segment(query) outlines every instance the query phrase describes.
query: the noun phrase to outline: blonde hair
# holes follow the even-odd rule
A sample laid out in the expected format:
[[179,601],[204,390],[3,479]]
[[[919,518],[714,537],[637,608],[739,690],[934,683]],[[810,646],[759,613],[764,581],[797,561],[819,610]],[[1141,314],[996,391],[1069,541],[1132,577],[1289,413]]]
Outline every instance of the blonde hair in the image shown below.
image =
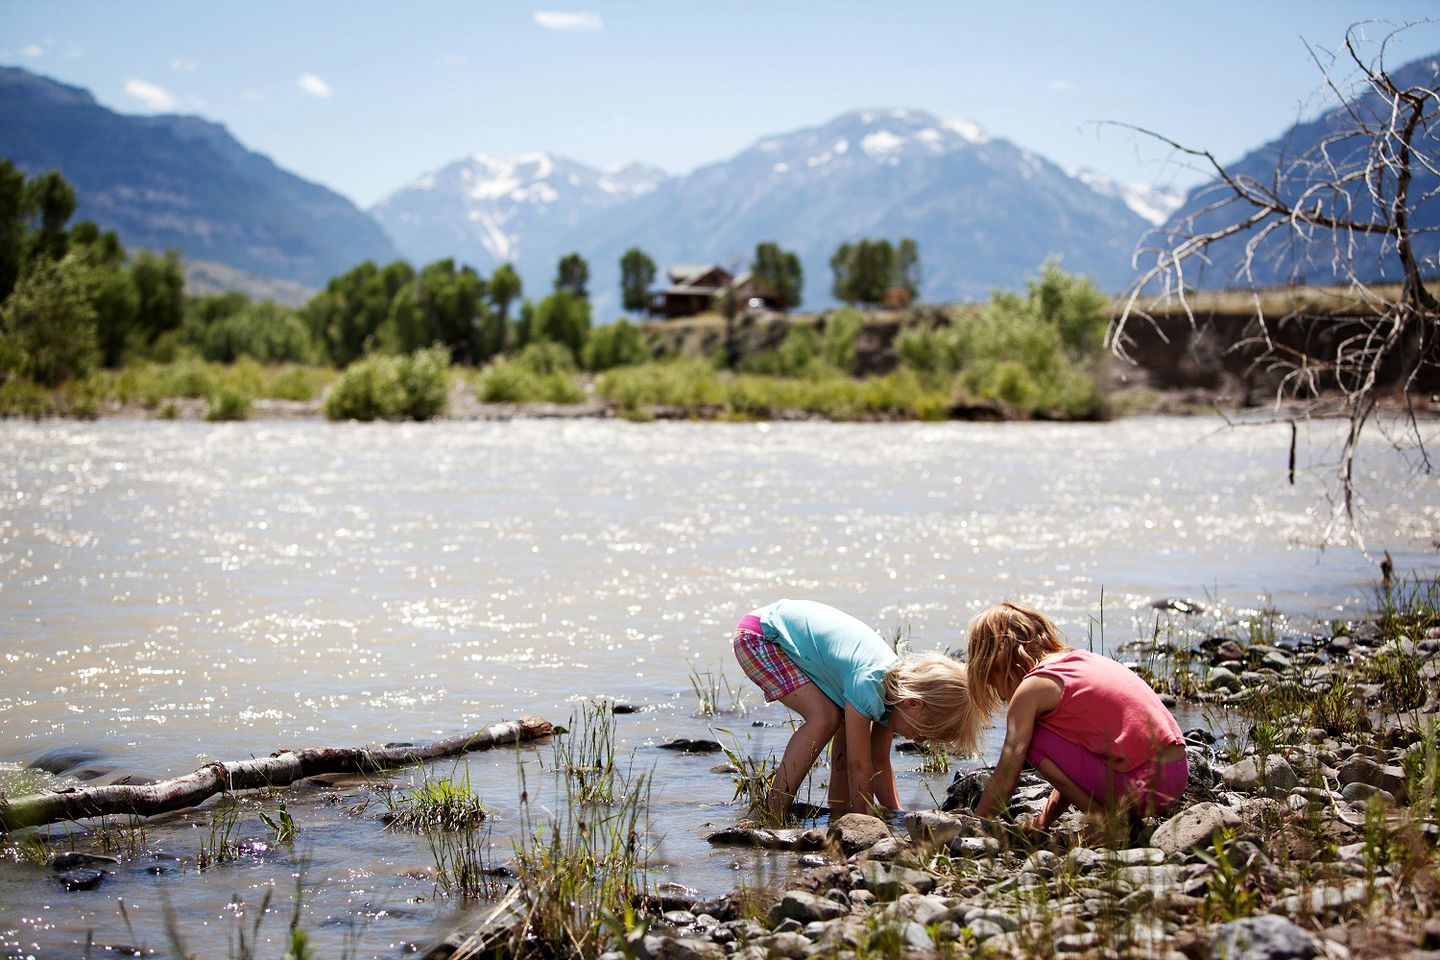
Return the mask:
[[965,667],[955,659],[940,653],[908,654],[895,662],[883,677],[882,697],[886,707],[892,709],[903,700],[913,699],[921,702],[925,707],[914,720],[915,732],[925,739],[946,742],[963,754],[976,753],[978,736],[984,719],[971,697]]
[[971,694],[980,712],[987,716],[1008,698],[1023,677],[1045,657],[1071,648],[1061,640],[1053,622],[1038,610],[1016,603],[1004,602],[984,609],[971,620],[968,629],[967,677]]

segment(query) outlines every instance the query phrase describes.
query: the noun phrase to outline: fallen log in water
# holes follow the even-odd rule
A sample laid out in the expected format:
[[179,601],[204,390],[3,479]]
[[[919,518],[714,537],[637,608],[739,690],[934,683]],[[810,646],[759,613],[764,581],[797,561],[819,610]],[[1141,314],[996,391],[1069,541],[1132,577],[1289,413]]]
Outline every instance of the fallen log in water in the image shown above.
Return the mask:
[[316,775],[338,773],[367,773],[548,736],[553,732],[553,724],[538,717],[528,717],[492,724],[480,730],[427,744],[372,748],[321,747],[297,752],[283,749],[267,757],[233,762],[212,762],[188,775],[151,784],[77,788],[10,799],[0,797],[0,833],[26,827],[107,815],[150,816],[197,805],[215,794],[230,791],[282,787]]

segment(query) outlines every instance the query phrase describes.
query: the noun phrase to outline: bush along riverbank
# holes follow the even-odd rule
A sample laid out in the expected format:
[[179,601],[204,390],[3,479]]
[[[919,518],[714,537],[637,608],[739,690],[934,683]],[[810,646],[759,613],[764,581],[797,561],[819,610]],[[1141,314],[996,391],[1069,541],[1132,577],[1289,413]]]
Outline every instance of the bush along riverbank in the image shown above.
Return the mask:
[[[1440,816],[1440,581],[1384,588],[1374,617],[1300,639],[1277,634],[1273,614],[1261,613],[1222,633],[1192,637],[1206,623],[1189,618],[1176,633],[1159,630],[1136,668],[1167,696],[1202,703],[1211,725],[1186,732],[1192,775],[1181,803],[1165,815],[1145,821],[1084,819],[1072,810],[1046,836],[1032,836],[1012,825],[1042,808],[1050,787],[1027,774],[1002,824],[985,823],[968,814],[987,778],[986,771],[957,774],[940,809],[907,813],[901,825],[855,813],[820,827],[769,828],[745,821],[709,836],[712,844],[743,844],[792,853],[801,872],[777,889],[745,887],[713,900],[647,890],[637,872],[616,869],[614,829],[599,858],[563,844],[557,827],[545,862],[523,848],[514,906],[494,912],[487,924],[432,947],[428,957],[558,955],[660,958],[1071,956],[1190,958],[1433,957],[1440,946],[1437,820]],[[603,864],[607,895],[586,899],[587,888],[557,889],[555,877],[588,869]],[[732,771],[740,797],[766,764],[743,762]],[[611,784],[615,809],[631,810],[641,794]],[[569,916],[592,934],[581,942],[561,918]],[[612,769],[590,758],[585,769]]]

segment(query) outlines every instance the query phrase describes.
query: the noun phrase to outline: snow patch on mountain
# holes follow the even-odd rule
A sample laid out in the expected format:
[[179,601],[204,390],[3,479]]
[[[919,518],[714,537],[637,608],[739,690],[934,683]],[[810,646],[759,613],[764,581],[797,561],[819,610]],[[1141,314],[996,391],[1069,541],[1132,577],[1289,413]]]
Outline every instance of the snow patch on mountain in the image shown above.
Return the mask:
[[1155,226],[1162,224],[1183,204],[1186,195],[1185,191],[1117,181],[1095,170],[1081,169],[1071,175],[1102,196],[1118,199],[1143,219]]

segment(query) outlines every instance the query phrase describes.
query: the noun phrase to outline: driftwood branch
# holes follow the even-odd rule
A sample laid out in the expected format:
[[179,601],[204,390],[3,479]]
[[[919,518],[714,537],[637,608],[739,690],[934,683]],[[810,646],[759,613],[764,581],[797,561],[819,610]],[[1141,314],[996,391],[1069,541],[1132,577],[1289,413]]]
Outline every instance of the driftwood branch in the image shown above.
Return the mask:
[[107,815],[152,816],[196,805],[221,792],[282,787],[316,775],[339,773],[368,773],[549,736],[554,730],[552,723],[537,717],[494,723],[480,730],[427,744],[376,748],[347,748],[323,747],[299,751],[281,750],[267,757],[231,762],[212,762],[187,775],[146,785],[116,785],[88,788],[78,788],[11,799],[0,798],[0,833],[26,827]]

